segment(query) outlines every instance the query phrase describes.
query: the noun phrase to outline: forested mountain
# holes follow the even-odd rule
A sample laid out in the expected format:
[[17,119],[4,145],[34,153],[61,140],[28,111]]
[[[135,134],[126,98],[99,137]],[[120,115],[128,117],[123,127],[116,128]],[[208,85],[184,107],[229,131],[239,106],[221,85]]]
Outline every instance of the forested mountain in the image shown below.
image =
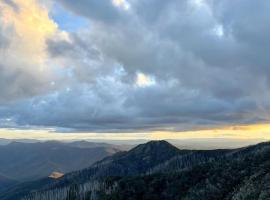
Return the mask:
[[124,177],[107,178],[104,182],[106,182],[105,187],[99,191],[99,199],[109,199],[113,200],[130,199],[172,199],[194,200],[198,199],[203,200],[214,200],[219,199],[230,200],[253,200],[257,199],[264,200],[270,199],[270,143],[264,143],[259,145],[254,146],[229,152],[221,159],[216,160],[213,162],[206,162],[186,169],[180,172],[171,171],[170,173],[161,173],[148,176]]
[[[87,147],[85,145],[83,148],[73,143],[64,143],[53,141],[47,142],[26,143],[20,142],[12,142],[6,145],[0,146],[0,173],[6,180],[13,179],[11,180],[23,181],[32,180],[48,176],[54,171],[66,173],[76,170],[82,169],[89,166],[95,162],[118,151],[120,151],[113,146],[111,148],[109,145],[101,144],[101,145],[89,143]],[[1,183],[3,178],[0,178],[0,189],[1,187]]]
[[53,180],[48,178],[22,184],[19,184],[4,191],[0,195],[0,199],[6,200],[19,199],[29,200],[54,199],[71,200],[106,199],[110,200],[143,199],[155,200],[156,199],[210,200],[222,199],[226,200],[259,199],[270,199],[270,143],[263,143],[256,145],[238,149],[230,150],[180,150],[165,141],[154,141],[139,145],[127,152],[120,152],[95,163],[91,166],[85,169],[67,174],[59,179]]

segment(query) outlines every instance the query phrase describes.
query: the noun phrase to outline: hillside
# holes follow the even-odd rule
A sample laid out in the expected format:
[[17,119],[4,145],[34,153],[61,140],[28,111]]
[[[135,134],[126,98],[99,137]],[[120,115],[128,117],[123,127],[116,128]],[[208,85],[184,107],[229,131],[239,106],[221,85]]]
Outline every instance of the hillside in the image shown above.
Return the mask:
[[[28,193],[26,188],[28,187],[37,189],[50,190],[56,188],[64,188],[74,184],[88,184],[89,180],[98,180],[101,178],[112,176],[134,176],[154,173],[161,170],[165,167],[172,170],[177,170],[192,166],[213,159],[218,155],[223,155],[226,150],[218,151],[202,151],[180,150],[166,141],[152,141],[145,144],[141,144],[127,152],[120,152],[95,163],[91,167],[75,172],[70,173],[57,180],[52,181],[48,184],[44,184],[40,185],[40,181],[27,183],[27,187],[24,184],[15,186],[1,196],[0,197],[10,199],[15,196],[23,196]],[[198,157],[200,158],[193,160]]]
[[16,142],[12,142],[8,145],[0,146],[0,173],[9,178],[20,181],[32,180],[48,176],[51,172],[56,171],[64,173],[67,173],[71,171],[82,169],[89,166],[95,162],[107,156],[111,155],[119,150],[113,147],[107,146],[98,146],[90,147],[90,145],[86,148],[82,148],[59,142],[53,141],[48,142],[28,143]]
[[[241,149],[237,151],[228,153],[223,159],[213,162],[201,164],[186,170],[177,173],[177,172],[172,171],[166,174],[156,174],[148,176],[126,177],[107,178],[105,182],[109,184],[99,192],[99,199],[109,199],[113,200],[130,199],[178,199],[189,200],[193,199],[208,200],[222,199],[227,200],[249,200],[254,199],[265,200],[270,199],[270,143],[264,143],[252,147]],[[105,193],[112,189],[109,193]]]
[[0,174],[0,192],[2,188],[2,190],[3,190],[7,188],[12,185],[17,183],[18,182],[14,180],[9,178],[4,175]]
[[70,173],[56,180],[47,180],[45,179],[18,185],[4,192],[0,195],[0,199],[6,200],[19,199],[24,197],[24,200],[35,200],[42,199],[46,200],[50,197],[57,200],[86,199],[108,199],[112,200],[131,199],[180,199],[184,200],[199,199],[205,200],[218,199],[231,200],[254,199],[269,199],[270,175],[270,143],[264,143],[239,149],[229,150],[180,150],[165,141],[153,141],[145,144],[139,145],[127,152],[121,152],[97,162],[90,167],[79,171]]

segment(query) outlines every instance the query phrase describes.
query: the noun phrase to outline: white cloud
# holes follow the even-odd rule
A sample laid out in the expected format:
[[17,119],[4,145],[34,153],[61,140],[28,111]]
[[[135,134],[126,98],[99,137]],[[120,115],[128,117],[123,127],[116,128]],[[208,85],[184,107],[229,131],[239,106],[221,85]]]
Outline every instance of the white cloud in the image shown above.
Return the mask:
[[223,27],[222,25],[216,25],[213,30],[214,34],[215,34],[220,37],[224,36],[224,32]]
[[[38,5],[35,1],[31,0],[26,1],[20,0],[12,1],[13,7],[6,3],[6,1],[1,1],[0,4],[1,11],[0,18],[1,29],[0,30],[0,38],[2,34],[7,38],[7,42],[5,46],[0,46],[0,82],[1,92],[0,101],[7,101],[18,98],[32,96],[39,94],[43,94],[44,92],[52,89],[50,82],[51,82],[58,78],[53,73],[53,68],[48,65],[48,60],[46,48],[46,39],[55,35],[57,30],[57,26],[48,16],[48,12],[45,7]],[[18,9],[14,9],[14,5],[18,7]]]
[[136,74],[136,85],[140,87],[147,87],[155,84],[155,79],[152,77],[143,73],[140,72]]
[[131,9],[130,8],[130,4],[125,0],[112,0],[112,3],[116,6],[124,9],[125,10]]

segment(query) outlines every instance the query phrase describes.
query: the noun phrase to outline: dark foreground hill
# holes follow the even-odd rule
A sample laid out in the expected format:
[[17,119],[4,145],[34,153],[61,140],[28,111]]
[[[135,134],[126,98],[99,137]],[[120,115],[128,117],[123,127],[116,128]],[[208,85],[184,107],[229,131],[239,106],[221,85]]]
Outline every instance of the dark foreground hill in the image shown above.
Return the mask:
[[264,143],[244,148],[232,150],[206,150],[202,151],[194,150],[179,150],[165,141],[157,141],[140,145],[127,152],[122,152],[106,158],[94,164],[90,167],[76,172],[70,173],[56,180],[46,179],[17,185],[0,194],[0,199],[13,199],[36,200],[44,199],[67,200],[76,199],[80,200],[95,199],[119,200],[134,199],[144,199],[153,200],[157,199],[210,200],[223,199],[225,200],[270,199],[270,143]]

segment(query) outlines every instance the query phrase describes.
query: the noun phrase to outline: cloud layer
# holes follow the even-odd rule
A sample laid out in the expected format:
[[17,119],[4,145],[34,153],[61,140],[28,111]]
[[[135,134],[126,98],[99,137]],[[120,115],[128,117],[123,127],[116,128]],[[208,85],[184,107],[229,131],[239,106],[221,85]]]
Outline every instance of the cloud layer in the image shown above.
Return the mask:
[[[267,1],[239,0],[234,1],[190,0],[123,0],[111,1],[89,0],[71,1],[67,0],[55,1],[31,1],[27,4],[19,0],[6,0],[1,3],[0,22],[0,85],[1,89],[0,102],[0,121],[2,127],[29,127],[33,126],[63,128],[71,131],[132,132],[151,130],[164,130],[177,131],[222,125],[269,122],[269,95],[270,74],[269,39],[270,29],[267,25],[270,18],[269,10],[270,5]],[[54,17],[49,14],[55,5],[62,7],[66,12],[85,19],[87,23],[73,31],[61,30],[54,21]]]

